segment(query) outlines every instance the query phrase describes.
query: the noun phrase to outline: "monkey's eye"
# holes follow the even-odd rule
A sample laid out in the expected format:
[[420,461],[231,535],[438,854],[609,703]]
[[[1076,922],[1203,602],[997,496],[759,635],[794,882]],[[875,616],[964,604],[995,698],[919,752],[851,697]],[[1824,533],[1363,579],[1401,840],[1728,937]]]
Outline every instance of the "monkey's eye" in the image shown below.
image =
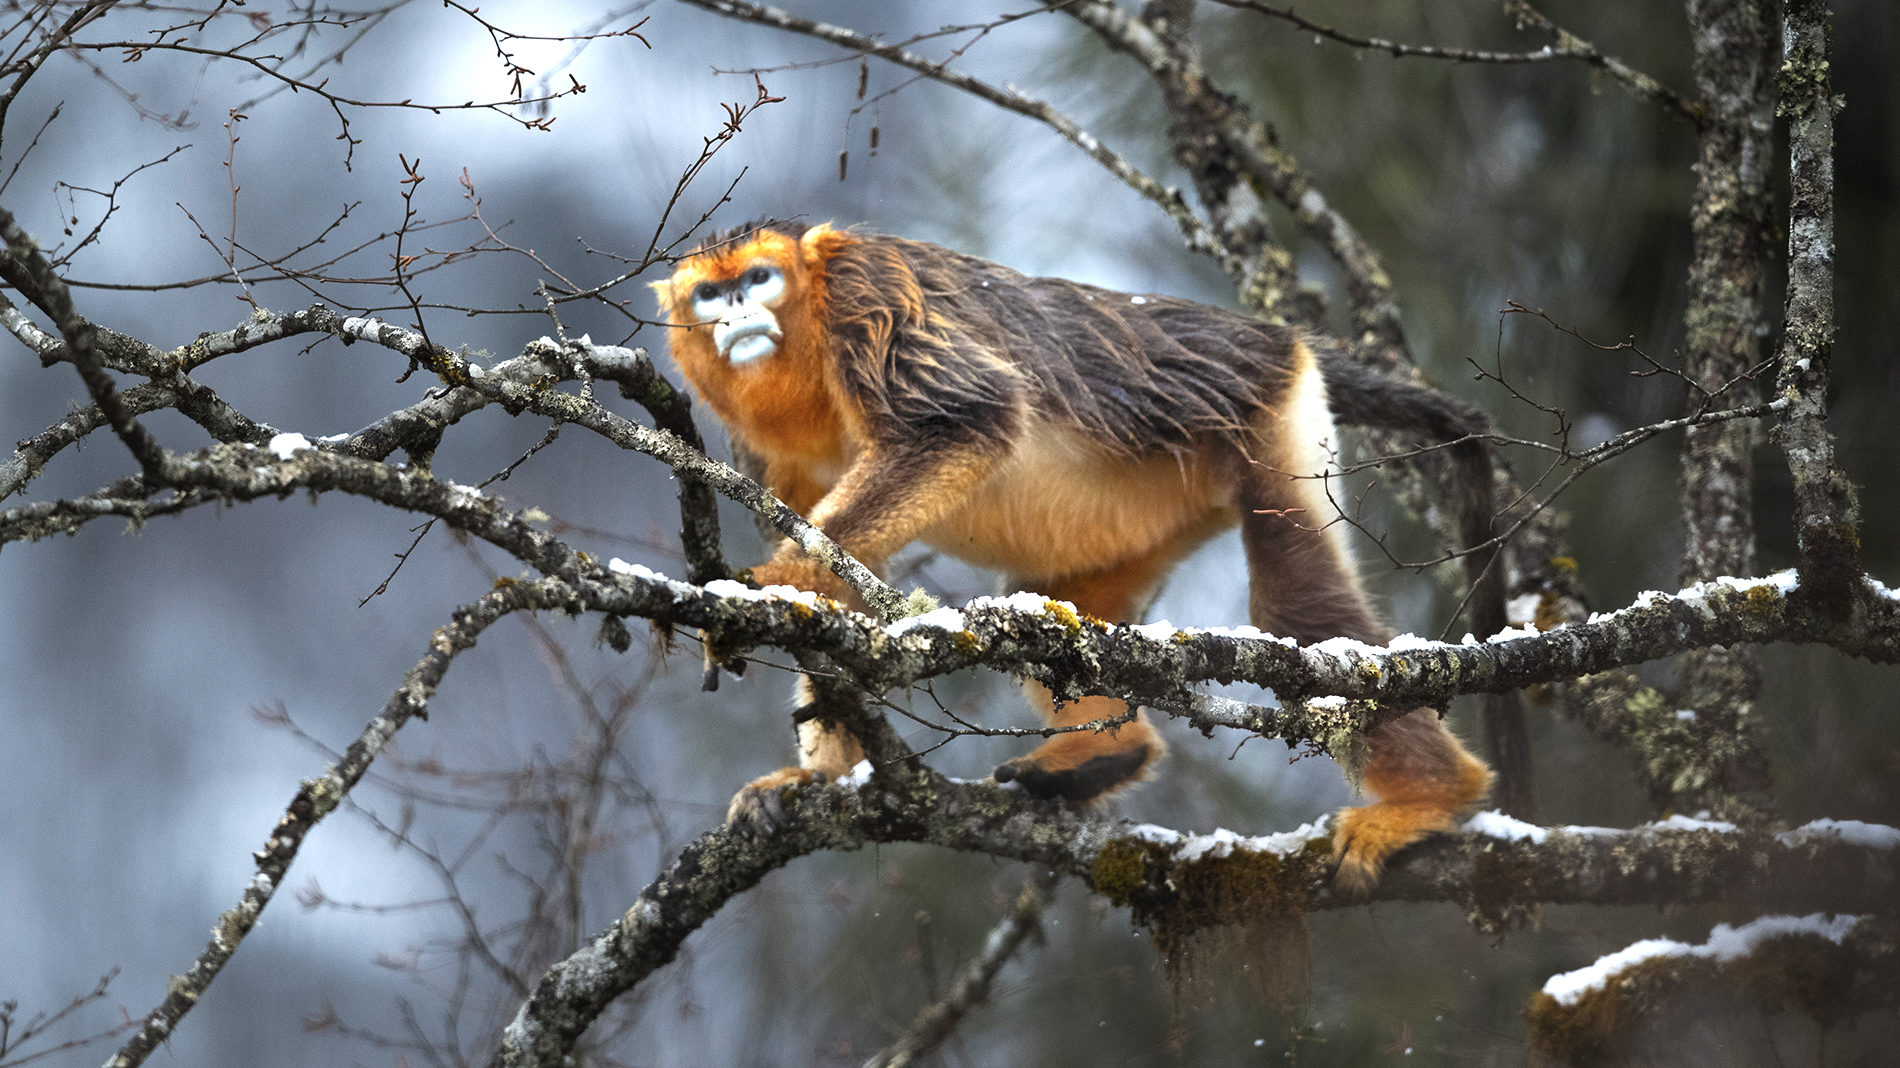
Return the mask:
[[716,300],[720,294],[717,286],[711,283],[701,283],[695,289],[693,293],[694,302],[707,302]]
[[784,277],[777,268],[762,265],[750,268],[746,271],[741,280],[747,295],[751,300],[761,303],[770,303],[782,294],[784,286]]

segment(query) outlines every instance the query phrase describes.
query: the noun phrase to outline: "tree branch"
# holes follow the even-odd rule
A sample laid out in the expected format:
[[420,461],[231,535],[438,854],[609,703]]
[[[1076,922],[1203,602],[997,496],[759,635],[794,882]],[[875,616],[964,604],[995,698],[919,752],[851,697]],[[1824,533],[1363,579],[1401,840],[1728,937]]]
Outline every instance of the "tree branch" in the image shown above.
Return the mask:
[[124,405],[95,348],[94,332],[91,324],[77,314],[66,284],[53,270],[32,238],[22,229],[9,211],[0,207],[0,236],[6,241],[8,257],[0,267],[0,277],[49,316],[64,338],[73,364],[105,418],[139,464],[148,482],[160,482],[164,461],[163,449]]
[[1892,917],[1815,914],[1807,916],[1768,916],[1738,927],[1719,924],[1706,943],[1693,946],[1667,939],[1651,939],[1606,956],[1586,969],[1553,977],[1533,999],[1528,1013],[1531,1049],[1565,1064],[1622,1063],[1642,1058],[1647,1030],[1680,1025],[1675,1011],[1688,997],[1699,1024],[1706,1027],[1711,1004],[1767,1018],[1793,1010],[1829,1028],[1900,1003],[1900,944]]
[[[1763,314],[1772,200],[1768,186],[1773,140],[1771,5],[1763,0],[1698,0],[1687,5],[1700,111],[1706,118],[1697,131],[1698,162],[1690,218],[1692,248],[1685,303],[1684,371],[1695,388],[1688,403],[1691,410],[1748,408],[1760,394],[1754,378],[1768,328]],[[1675,762],[1663,754],[1702,764],[1694,775],[1652,776],[1652,787],[1668,783],[1667,794],[1653,796],[1663,811],[1706,811],[1739,820],[1767,818],[1772,810],[1765,729],[1754,711],[1761,680],[1751,658],[1733,650],[1709,649],[1687,655],[1671,706],[1673,724],[1655,722],[1642,741],[1669,744],[1632,753],[1642,767]],[[1681,502],[1686,531],[1681,581],[1755,573],[1753,448],[1759,436],[1756,423],[1749,421],[1691,426],[1684,438]],[[1633,677],[1624,680],[1631,703],[1639,703],[1645,688]]]
[[1035,868],[1006,916],[989,933],[980,952],[961,969],[943,996],[920,1012],[900,1039],[868,1059],[863,1068],[903,1068],[937,1048],[967,1014],[987,1000],[996,975],[1030,938],[1041,939],[1040,916],[1051,900],[1058,878],[1047,869]]
[[1796,500],[1797,567],[1803,578],[1802,608],[1822,620],[1846,623],[1861,610],[1858,502],[1851,482],[1837,464],[1826,424],[1834,327],[1833,289],[1834,229],[1833,114],[1841,104],[1831,91],[1826,5],[1816,0],[1792,0],[1785,8],[1783,34],[1785,57],[1780,73],[1781,113],[1788,117],[1791,182],[1788,287],[1777,391],[1791,401],[1774,433],[1793,477]]
[[1180,228],[1188,249],[1212,256],[1230,275],[1239,273],[1240,264],[1231,251],[1187,208],[1178,191],[1147,176],[1059,111],[1012,88],[996,88],[938,62],[850,30],[794,16],[778,9],[737,0],[682,0],[718,14],[828,41],[863,55],[871,55],[918,72],[931,79],[969,93],[1003,109],[1042,122],[1149,201],[1161,208]]
[[1290,7],[1281,8],[1260,0],[1213,0],[1225,6],[1254,12],[1288,23],[1304,31],[1356,48],[1385,52],[1396,58],[1424,58],[1483,64],[1531,64],[1556,61],[1580,61],[1603,70],[1635,94],[1656,101],[1693,122],[1699,121],[1699,110],[1652,77],[1600,52],[1592,45],[1555,25],[1545,16],[1520,0],[1505,4],[1508,13],[1553,35],[1557,45],[1526,53],[1501,52],[1429,45],[1415,45],[1348,33],[1307,19]]
[[[711,832],[689,847],[623,916],[578,953],[551,967],[505,1031],[491,1068],[560,1065],[605,1006],[673,958],[686,938],[733,898],[797,856],[877,842],[908,841],[1026,861],[1081,878],[1115,904],[1130,906],[1138,923],[1186,923],[1197,929],[1361,904],[1362,899],[1332,890],[1327,833],[1311,825],[1285,834],[1248,839],[1226,832],[1194,836],[1145,825],[1089,819],[988,783],[956,783],[929,775],[901,781],[795,790],[779,834],[745,844],[726,831]],[[1542,829],[1487,815],[1462,834],[1441,836],[1400,856],[1373,893],[1376,900],[1457,902],[1482,923],[1545,902],[1645,904],[1745,900],[1758,907],[1843,910],[1881,908],[1900,887],[1900,830],[1823,822],[1774,836],[1681,819],[1626,831],[1591,828]]]
[[412,718],[426,718],[428,703],[457,654],[474,646],[477,637],[498,619],[520,609],[558,607],[567,600],[564,584],[553,581],[509,585],[455,611],[452,622],[434,631],[428,652],[409,672],[378,715],[370,721],[338,762],[316,777],[305,780],[261,850],[253,854],[256,870],[237,904],[220,915],[210,941],[189,970],[171,980],[164,1000],[146,1015],[138,1030],[107,1063],[107,1068],[134,1068],[165,1040],[213,982],[274,897],[308,833],[343,801],[391,739]]
[[1330,204],[1281,145],[1272,127],[1256,119],[1241,100],[1217,86],[1201,67],[1186,34],[1191,7],[1181,4],[1155,6],[1166,15],[1136,19],[1108,0],[1085,0],[1061,6],[1063,11],[1096,32],[1108,46],[1135,59],[1158,84],[1172,117],[1176,154],[1194,175],[1200,199],[1213,215],[1222,241],[1245,261],[1247,270],[1240,275],[1242,302],[1292,321],[1314,322],[1313,310],[1298,302],[1291,253],[1272,239],[1250,194],[1271,195],[1291,211],[1300,227],[1329,251],[1346,276],[1355,346],[1380,351],[1394,363],[1410,363],[1391,283],[1376,252]]

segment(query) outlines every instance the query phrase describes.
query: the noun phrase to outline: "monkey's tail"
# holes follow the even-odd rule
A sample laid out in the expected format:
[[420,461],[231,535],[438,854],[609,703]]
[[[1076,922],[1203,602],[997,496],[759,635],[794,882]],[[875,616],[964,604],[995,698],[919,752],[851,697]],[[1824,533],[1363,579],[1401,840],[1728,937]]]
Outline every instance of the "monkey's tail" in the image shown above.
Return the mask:
[[[1334,417],[1341,424],[1391,431],[1427,444],[1447,442],[1459,532],[1464,547],[1463,568],[1470,591],[1468,609],[1472,632],[1483,639],[1506,628],[1507,577],[1499,546],[1489,544],[1495,536],[1497,467],[1490,439],[1491,423],[1479,409],[1457,398],[1378,373],[1337,351],[1320,349],[1320,363]],[[1485,695],[1483,714],[1486,753],[1499,773],[1493,793],[1499,807],[1516,817],[1534,822],[1529,741],[1523,708],[1516,691]]]

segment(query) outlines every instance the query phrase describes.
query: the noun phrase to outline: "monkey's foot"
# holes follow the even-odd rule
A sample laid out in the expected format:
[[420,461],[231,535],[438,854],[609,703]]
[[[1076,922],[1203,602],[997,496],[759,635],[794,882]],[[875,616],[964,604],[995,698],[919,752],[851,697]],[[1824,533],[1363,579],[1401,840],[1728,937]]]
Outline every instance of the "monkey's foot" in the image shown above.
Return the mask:
[[1055,743],[1043,746],[1033,753],[1009,761],[994,769],[993,778],[1000,783],[1016,782],[1034,796],[1059,798],[1069,802],[1091,801],[1118,788],[1140,780],[1148,767],[1159,754],[1159,746],[1139,743],[1104,753],[1099,745],[1090,749],[1070,745],[1053,753],[1048,752]]
[[824,777],[809,769],[798,767],[785,767],[754,780],[736,793],[730,801],[726,820],[727,828],[747,838],[758,838],[775,832],[783,826],[786,818],[783,794],[786,789],[824,781]]
[[1454,829],[1461,808],[1449,808],[1441,802],[1419,801],[1381,801],[1361,807],[1341,809],[1337,815],[1333,843],[1333,857],[1337,865],[1334,881],[1337,887],[1348,894],[1364,895],[1378,882],[1388,858],[1397,851],[1431,834]]

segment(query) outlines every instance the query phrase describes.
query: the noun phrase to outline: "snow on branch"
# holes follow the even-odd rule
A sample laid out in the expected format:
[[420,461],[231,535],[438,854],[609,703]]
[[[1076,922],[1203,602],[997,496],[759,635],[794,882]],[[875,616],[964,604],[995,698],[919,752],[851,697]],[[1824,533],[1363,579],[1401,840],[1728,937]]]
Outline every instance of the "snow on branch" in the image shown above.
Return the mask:
[[1900,958],[1892,922],[1871,916],[1815,912],[1807,915],[1766,915],[1743,925],[1716,924],[1705,943],[1693,945],[1667,938],[1643,939],[1579,969],[1553,976],[1534,997],[1529,1014],[1531,1048],[1565,1063],[1618,1062],[1646,1025],[1667,1026],[1673,1003],[1692,993],[1710,993],[1726,1002],[1766,1014],[1793,1009],[1823,1022],[1846,1021],[1869,1009],[1893,1006],[1900,998]]

